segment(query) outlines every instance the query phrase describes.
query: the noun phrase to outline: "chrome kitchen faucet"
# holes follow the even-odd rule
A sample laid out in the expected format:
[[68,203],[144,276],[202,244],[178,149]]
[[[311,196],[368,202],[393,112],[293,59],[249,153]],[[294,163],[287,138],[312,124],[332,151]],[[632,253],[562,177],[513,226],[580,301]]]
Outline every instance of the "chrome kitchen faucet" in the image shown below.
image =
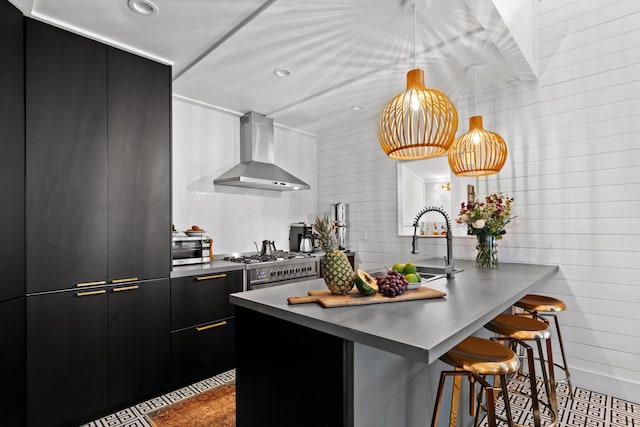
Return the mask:
[[453,237],[451,227],[451,223],[448,215],[443,208],[431,206],[432,207],[426,207],[417,214],[413,225],[414,229],[412,241],[412,254],[419,254],[417,230],[420,218],[427,212],[437,212],[443,215],[445,219],[447,235],[446,234],[447,246],[447,254],[445,258],[445,272],[447,277],[450,278],[454,273],[454,262],[452,252],[452,243]]

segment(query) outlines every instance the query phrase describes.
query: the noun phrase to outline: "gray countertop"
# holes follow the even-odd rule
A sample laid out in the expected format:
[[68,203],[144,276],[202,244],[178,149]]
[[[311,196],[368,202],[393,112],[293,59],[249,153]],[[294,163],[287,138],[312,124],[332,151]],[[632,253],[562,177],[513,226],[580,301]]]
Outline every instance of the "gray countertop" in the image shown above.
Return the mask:
[[220,260],[215,260],[209,263],[179,266],[174,266],[169,277],[176,278],[200,275],[211,274],[225,271],[242,270],[246,269],[245,264]]
[[[308,290],[327,289],[322,278],[269,288],[232,294],[230,299],[233,304],[349,340],[374,347],[418,361],[431,363],[463,339],[472,334],[493,318],[558,271],[558,266],[509,263],[501,263],[498,269],[476,269],[474,261],[456,260],[456,268],[464,270],[451,279],[443,278],[426,283],[428,287],[446,292],[447,296],[443,298],[372,305],[329,308],[324,308],[317,304],[288,305],[286,297],[306,295]],[[429,259],[414,264],[424,266],[442,266],[442,259]]]

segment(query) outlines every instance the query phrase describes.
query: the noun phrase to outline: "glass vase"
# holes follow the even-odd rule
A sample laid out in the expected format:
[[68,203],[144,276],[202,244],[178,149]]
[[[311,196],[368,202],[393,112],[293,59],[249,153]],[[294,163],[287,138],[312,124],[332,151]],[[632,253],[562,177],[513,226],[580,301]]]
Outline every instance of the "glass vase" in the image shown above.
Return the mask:
[[492,235],[477,235],[476,258],[476,267],[481,268],[498,268],[498,258],[496,236]]

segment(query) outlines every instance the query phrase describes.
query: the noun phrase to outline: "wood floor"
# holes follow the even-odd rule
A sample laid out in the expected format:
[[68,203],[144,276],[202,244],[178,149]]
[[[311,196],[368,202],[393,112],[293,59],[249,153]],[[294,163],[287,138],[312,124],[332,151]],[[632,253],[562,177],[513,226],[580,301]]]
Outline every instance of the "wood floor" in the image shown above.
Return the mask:
[[231,370],[206,379],[166,394],[140,403],[128,408],[93,421],[82,426],[83,427],[152,427],[145,415],[150,412],[169,405],[217,386],[235,380],[235,370]]

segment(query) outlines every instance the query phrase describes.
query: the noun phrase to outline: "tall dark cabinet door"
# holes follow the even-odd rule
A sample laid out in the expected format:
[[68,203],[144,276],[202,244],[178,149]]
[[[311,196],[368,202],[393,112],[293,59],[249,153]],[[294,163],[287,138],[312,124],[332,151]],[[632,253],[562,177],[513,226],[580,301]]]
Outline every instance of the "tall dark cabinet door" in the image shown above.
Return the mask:
[[109,199],[108,218],[108,280],[136,277],[141,280],[168,277],[171,266],[170,226],[171,128],[171,68],[115,49],[109,49],[108,60],[108,98],[109,168],[108,195]]
[[108,319],[107,294],[104,288],[91,288],[75,291],[70,291],[31,296],[27,297],[27,401],[29,410],[27,415],[29,427],[57,425],[74,420],[81,420],[108,407],[108,358],[107,323]]
[[110,405],[115,406],[127,402],[141,399],[168,386],[170,379],[170,302],[169,279],[163,279],[114,287],[109,292],[109,375]]
[[0,374],[1,381],[0,392],[0,426],[24,426],[26,413],[25,398],[25,298],[21,297],[7,302],[0,303],[0,325],[2,331],[0,335]]
[[25,231],[24,220],[24,77],[23,17],[22,13],[5,0],[0,5],[0,50],[2,57],[0,64],[0,142],[2,146],[2,153],[0,157],[0,182],[2,186],[0,193],[0,223],[3,229],[3,241],[8,243],[0,245],[0,276],[2,280],[0,287],[0,302],[24,295],[24,235]]
[[106,277],[107,177],[106,47],[98,43],[27,18],[26,23],[26,119],[28,123],[26,135],[26,159],[27,293],[73,287],[77,284],[102,280]]

